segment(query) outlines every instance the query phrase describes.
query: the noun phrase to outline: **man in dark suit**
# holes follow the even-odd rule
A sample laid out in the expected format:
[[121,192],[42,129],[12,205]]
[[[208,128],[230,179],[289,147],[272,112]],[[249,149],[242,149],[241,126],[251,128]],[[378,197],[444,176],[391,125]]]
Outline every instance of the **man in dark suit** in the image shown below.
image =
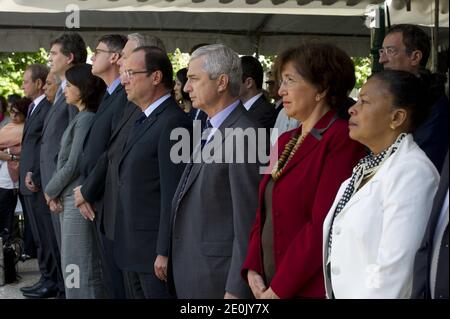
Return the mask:
[[415,142],[421,147],[439,171],[441,171],[447,150],[449,141],[449,101],[445,94],[445,78],[438,74],[431,74],[426,68],[431,49],[431,44],[430,39],[426,33],[416,25],[406,24],[393,25],[386,35],[383,42],[383,46],[380,50],[380,55],[379,62],[386,69],[401,70],[410,72],[422,78],[427,82],[431,83],[431,88],[429,92],[424,92],[428,98],[427,102],[432,106],[431,112],[426,121],[413,132]]
[[[115,231],[115,225],[118,206],[118,194],[119,190],[118,181],[118,167],[121,156],[121,154],[131,129],[140,115],[141,111],[134,103],[127,101],[125,105],[120,119],[112,132],[105,152],[99,157],[95,166],[84,182],[81,188],[75,191],[76,205],[80,208],[80,212],[87,218],[94,219],[95,214],[91,204],[95,204],[95,208],[98,215],[96,223],[100,230],[102,238],[104,259],[104,264],[108,268],[105,280],[111,280],[110,285],[106,282],[106,286],[112,289],[112,298],[121,298],[125,295],[122,272],[118,267],[114,257]],[[117,63],[121,75],[124,71],[124,64],[127,59],[135,48],[146,45],[154,45],[164,48],[161,40],[155,36],[149,35],[142,35],[135,33],[127,36],[128,40],[120,53],[120,58]]]
[[172,77],[172,66],[166,52],[156,47],[139,47],[126,59],[123,77],[124,86],[129,100],[138,105],[142,112],[132,129],[121,155],[118,172],[119,182],[118,208],[115,225],[115,238],[114,253],[116,262],[124,274],[127,298],[170,298],[165,282],[167,273],[167,261],[169,241],[169,226],[171,201],[184,167],[184,163],[175,163],[171,157],[171,149],[175,142],[170,136],[173,130],[182,127],[190,131],[191,123],[170,94],[173,86]]
[[239,96],[245,108],[249,113],[250,116],[263,127],[267,129],[273,128],[276,120],[277,114],[274,106],[267,100],[262,91],[263,75],[263,69],[260,62],[255,57],[249,56],[241,56],[242,74],[242,81]]
[[[107,90],[90,127],[83,145],[83,150],[80,165],[80,174],[85,181],[96,165],[100,157],[107,149],[111,135],[114,131],[122,117],[123,112],[127,103],[126,93],[120,82],[119,66],[117,63],[120,58],[120,54],[127,41],[126,36],[115,34],[102,36],[99,40],[92,59],[92,73],[97,76],[103,79],[107,86]],[[96,210],[96,214],[90,214],[93,210],[91,206],[83,201],[86,197],[92,200],[90,194],[85,194],[81,184],[74,189],[75,197],[79,201],[78,206],[82,215],[95,222],[99,250],[102,256],[103,280],[108,294],[110,298],[125,298],[124,294],[123,279],[120,271],[110,259],[104,250],[105,245],[109,245],[109,240],[103,236],[101,211]],[[104,181],[98,179],[92,187],[101,188]],[[95,208],[102,206],[101,199],[95,204]]]
[[41,209],[39,198],[43,196],[41,191],[39,158],[41,133],[44,121],[51,104],[46,98],[44,94],[44,84],[48,75],[49,70],[45,65],[37,64],[32,64],[27,67],[24,74],[23,85],[22,87],[26,96],[33,100],[29,108],[27,119],[24,128],[19,169],[19,188],[20,192],[23,196],[25,208],[25,217],[30,226],[33,237],[37,246],[37,257],[41,278],[36,284],[20,289],[25,293],[36,293],[44,297],[51,297],[56,294],[57,270],[53,256],[52,251],[49,246],[48,230],[53,228],[48,208]]
[[[67,84],[65,77],[65,71],[75,64],[86,62],[87,54],[86,46],[84,41],[78,33],[68,33],[60,36],[52,41],[49,56],[50,71],[58,76],[61,80],[61,84],[56,94],[54,103],[50,108],[45,119],[42,131],[40,154],[40,167],[41,189],[45,189],[53,174],[56,168],[57,157],[59,153],[61,138],[69,122],[74,118],[78,111],[75,106],[67,104],[64,94],[64,90]],[[60,263],[60,254],[61,228],[58,214],[49,213],[53,226],[53,230],[48,230],[49,246],[51,248],[59,274],[58,279],[58,291],[62,296],[64,293],[64,284],[62,274]],[[41,209],[48,209],[43,193],[39,198]]]
[[448,228],[449,216],[449,153],[447,152],[438,190],[435,196],[432,210],[426,231],[421,246],[418,251],[415,258],[412,297],[414,299],[449,299],[449,232]]
[[[179,298],[250,298],[251,294],[245,282],[239,277],[241,267],[245,258],[251,226],[255,217],[259,179],[259,163],[250,163],[247,156],[256,151],[257,143],[248,141],[240,145],[235,142],[239,137],[231,132],[256,131],[258,124],[249,115],[238,99],[242,76],[238,55],[228,47],[219,44],[200,47],[194,52],[189,62],[188,79],[184,90],[189,93],[194,107],[202,109],[208,116],[212,129],[204,131],[203,141],[195,146],[192,161],[186,167],[172,202],[172,219],[171,248],[169,270],[169,285]],[[243,155],[243,163],[231,158],[231,154]],[[214,145],[214,154],[211,158],[209,150]],[[217,161],[214,156],[221,154]],[[211,65],[220,67],[213,69]]]

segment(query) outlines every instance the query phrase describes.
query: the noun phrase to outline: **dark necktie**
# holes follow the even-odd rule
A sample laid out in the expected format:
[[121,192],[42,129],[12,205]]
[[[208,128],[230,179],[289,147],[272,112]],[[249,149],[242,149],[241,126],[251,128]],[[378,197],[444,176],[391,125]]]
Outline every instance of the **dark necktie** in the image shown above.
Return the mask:
[[28,118],[30,117],[33,109],[35,105],[33,101],[29,106],[28,108],[27,117]]
[[135,121],[134,126],[136,128],[140,126],[147,118],[147,117],[143,111],[139,118]]
[[[207,130],[213,127],[212,126],[210,120],[207,120],[205,126],[202,131],[201,148],[202,150],[207,143],[207,139],[210,132],[210,131]],[[203,136],[204,135],[206,136]]]
[[[182,182],[180,189],[179,196],[177,202],[177,208],[180,202],[185,190],[186,185],[193,167],[193,156],[191,157],[191,161],[187,164],[185,169],[186,173]],[[203,133],[208,133],[208,131],[205,131],[209,128],[212,128],[211,122],[208,119],[205,126],[202,131],[201,148],[202,150],[207,141],[208,136]],[[202,136],[205,135],[207,136]]]

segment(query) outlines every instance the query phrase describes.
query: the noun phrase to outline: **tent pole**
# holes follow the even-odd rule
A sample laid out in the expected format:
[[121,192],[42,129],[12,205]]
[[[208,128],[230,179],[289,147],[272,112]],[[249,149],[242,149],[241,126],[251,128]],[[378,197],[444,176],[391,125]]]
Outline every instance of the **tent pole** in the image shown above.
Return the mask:
[[433,30],[433,43],[432,60],[433,62],[432,67],[432,71],[437,73],[438,69],[438,62],[439,34],[439,0],[435,0],[435,24]]

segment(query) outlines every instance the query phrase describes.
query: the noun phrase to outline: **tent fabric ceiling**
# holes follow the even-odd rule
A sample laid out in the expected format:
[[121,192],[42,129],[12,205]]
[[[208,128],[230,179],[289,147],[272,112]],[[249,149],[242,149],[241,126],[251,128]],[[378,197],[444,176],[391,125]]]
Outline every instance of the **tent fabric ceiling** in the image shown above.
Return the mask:
[[[172,51],[178,47],[185,53],[196,43],[225,43],[241,54],[276,54],[285,48],[297,45],[301,42],[315,39],[330,42],[339,46],[352,56],[368,56],[370,48],[370,30],[364,26],[366,5],[385,1],[355,0],[230,0],[59,0],[0,0],[0,51],[34,51],[41,47],[48,48],[51,39],[57,36],[63,31],[78,31],[91,47],[95,46],[97,37],[107,33],[120,33],[127,34],[135,32],[151,33],[163,39],[168,51]],[[80,29],[66,29],[65,23],[69,13],[64,12],[66,4],[78,4],[80,10]]]

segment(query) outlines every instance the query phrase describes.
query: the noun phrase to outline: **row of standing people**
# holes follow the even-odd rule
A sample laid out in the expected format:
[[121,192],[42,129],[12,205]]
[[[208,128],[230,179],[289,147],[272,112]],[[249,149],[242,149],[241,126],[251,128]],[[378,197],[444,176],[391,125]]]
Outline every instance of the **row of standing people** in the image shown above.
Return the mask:
[[[250,290],[256,298],[324,297],[326,280],[328,297],[407,297],[411,294],[412,259],[424,232],[438,178],[437,171],[414,142],[411,134],[418,125],[427,104],[421,96],[425,87],[416,77],[402,72],[390,71],[375,76],[363,87],[358,103],[350,108],[350,125],[338,116],[338,111],[355,82],[353,64],[345,53],[329,45],[311,44],[287,51],[279,59],[280,93],[287,114],[301,122],[300,127],[281,136],[272,154],[276,160],[266,175],[260,176],[258,163],[233,164],[201,163],[175,164],[170,157],[170,150],[175,143],[169,138],[171,130],[181,126],[189,130],[189,123],[170,95],[172,69],[163,50],[131,44],[129,39],[123,50],[112,49],[106,40],[100,40],[94,55],[92,72],[105,80],[110,94],[103,98],[98,112],[89,114],[88,102],[95,98],[84,94],[96,85],[85,87],[91,70],[85,65],[73,66],[64,73],[69,84],[65,91],[67,101],[76,105],[80,111],[65,130],[53,176],[44,186],[47,202],[58,218],[62,228],[61,254],[67,283],[67,266],[75,264],[80,268],[83,289],[66,286],[66,296],[102,298],[100,286],[105,284],[110,297],[133,297],[162,298],[166,297],[195,298],[250,297]],[[189,93],[193,106],[206,112],[213,133],[229,128],[255,128],[261,125],[254,121],[239,100],[242,79],[241,62],[236,54],[225,46],[213,45],[198,49],[191,57],[184,91]],[[99,70],[102,53],[105,63],[115,56],[119,65],[108,82]],[[111,99],[117,88],[122,89],[122,103],[116,109],[103,107],[119,98]],[[28,172],[30,188],[41,189],[40,185]],[[360,286],[348,279],[355,274],[361,277]],[[81,75],[82,82],[70,76],[70,72]],[[356,200],[368,189],[370,197]],[[245,145],[244,154],[255,150],[249,145]],[[364,144],[372,153],[359,161],[365,154]],[[399,244],[386,247],[383,240],[391,244],[392,239]],[[100,259],[103,273],[96,273]],[[117,82],[120,66],[122,86]],[[370,211],[370,215],[361,216],[361,210]],[[110,115],[101,115],[102,106]],[[31,296],[40,294],[32,288]],[[360,262],[347,264],[352,258]],[[393,221],[383,223],[383,217]],[[261,178],[259,197],[257,188]]]

